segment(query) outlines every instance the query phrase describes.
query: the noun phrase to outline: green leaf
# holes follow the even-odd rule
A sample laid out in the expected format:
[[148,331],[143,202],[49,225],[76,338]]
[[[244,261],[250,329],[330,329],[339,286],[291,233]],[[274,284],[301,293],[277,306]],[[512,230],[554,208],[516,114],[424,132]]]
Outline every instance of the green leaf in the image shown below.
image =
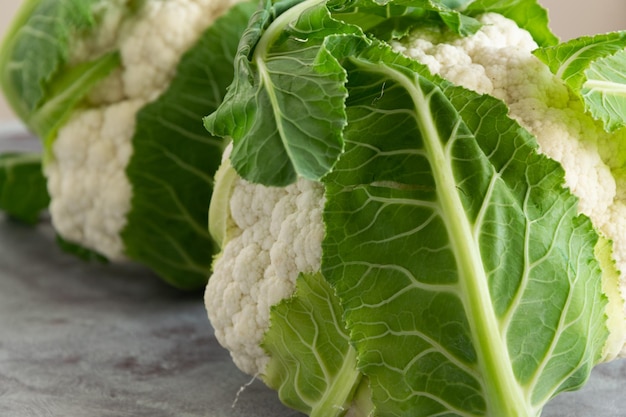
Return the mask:
[[117,52],[111,52],[95,60],[78,64],[66,70],[47,85],[49,92],[46,100],[36,111],[32,113],[26,121],[30,128],[44,140],[46,150],[50,151],[58,130],[67,120],[76,107],[95,85],[120,65],[120,59]]
[[346,62],[349,75],[348,124],[344,134],[347,149],[325,181],[327,204],[324,214],[326,235],[323,246],[323,274],[335,289],[345,311],[345,320],[361,371],[370,379],[373,401],[380,415],[538,416],[543,405],[560,391],[578,388],[601,357],[607,334],[600,268],[593,251],[598,238],[588,218],[577,214],[577,201],[564,187],[563,169],[556,163],[538,154],[533,137],[506,116],[507,108],[499,101],[418,74],[424,69],[384,48],[372,47]]
[[8,153],[0,155],[0,209],[6,212],[10,216],[30,224],[34,224],[40,219],[40,213],[48,207],[49,201],[46,182],[42,170],[42,156],[37,153]]
[[272,307],[270,327],[264,337],[263,346],[271,358],[262,377],[267,385],[278,391],[280,399],[287,405],[312,417],[325,417],[342,416],[349,407],[363,377],[357,369],[356,352],[351,346],[342,320],[343,310],[333,290],[320,273],[314,274],[302,274],[296,282],[296,289],[293,296]]
[[463,12],[471,16],[489,12],[498,13],[516,22],[518,26],[528,31],[539,46],[547,46],[557,44],[559,40],[551,31],[549,25],[549,20],[547,11],[541,6],[537,0],[476,0],[470,4]]
[[133,193],[127,225],[122,233],[127,255],[151,268],[172,285],[186,289],[200,288],[205,285],[210,273],[212,254],[218,251],[208,232],[208,212],[213,186],[213,176],[218,168],[225,143],[222,139],[208,134],[202,125],[202,117],[208,112],[215,110],[220,103],[233,77],[233,60],[238,40],[255,8],[254,3],[246,2],[236,6],[216,21],[181,59],[175,76],[166,92],[139,112],[132,142],[134,151],[127,168],[127,175],[133,187]]
[[21,7],[8,32],[0,48],[0,85],[8,101],[17,114],[42,138],[53,138],[55,130],[92,87],[119,65],[115,54],[105,54],[91,62],[80,63],[76,66],[68,64],[68,56],[71,45],[77,37],[83,36],[96,26],[94,7],[103,0],[27,0]]
[[585,104],[586,108],[594,118],[602,121],[606,130],[612,132],[626,125],[626,76],[623,70],[626,66],[626,31],[582,37],[551,47],[536,50],[534,54],[546,64],[554,74],[565,81],[573,91],[581,97]]
[[341,132],[345,123],[344,105],[346,76],[342,67],[324,48],[324,39],[333,33],[350,34],[357,30],[354,26],[346,25],[331,18],[322,0],[306,0],[271,20],[272,10],[269,6],[256,13],[248,29],[244,34],[235,59],[235,78],[221,107],[205,119],[205,127],[214,134],[233,138],[232,164],[240,175],[250,181],[271,185],[285,185],[294,181],[298,175],[312,179],[319,179],[331,169],[342,148]]
[[[465,36],[473,34],[479,30],[481,25],[477,20],[457,10],[461,6],[463,6],[463,2],[459,3],[454,1],[440,1],[428,0],[424,6],[418,6],[423,7],[429,12],[433,12],[440,17],[443,23],[450,29],[461,36]],[[405,2],[409,8],[414,7],[416,0],[409,0]],[[405,3],[401,0],[395,2],[399,4]]]
[[473,18],[455,11],[443,11],[439,14],[448,27],[453,29],[457,33],[463,36],[467,36],[476,33],[480,29],[481,25],[478,21]]
[[343,146],[341,133],[345,123],[344,105],[346,74],[339,61],[341,55],[329,49],[337,44],[328,39],[332,36],[350,36],[355,42],[366,41],[363,31],[388,38],[401,36],[413,25],[423,21],[425,17],[447,25],[462,34],[474,33],[480,26],[473,18],[463,15],[439,2],[428,1],[399,1],[383,4],[368,0],[345,3],[321,0],[308,0],[300,2],[287,0],[273,5],[269,2],[255,14],[241,40],[235,61],[235,78],[221,107],[214,113],[205,118],[205,126],[212,134],[232,137],[234,143],[231,161],[238,173],[247,180],[268,185],[282,186],[293,182],[297,176],[318,180],[331,170]]

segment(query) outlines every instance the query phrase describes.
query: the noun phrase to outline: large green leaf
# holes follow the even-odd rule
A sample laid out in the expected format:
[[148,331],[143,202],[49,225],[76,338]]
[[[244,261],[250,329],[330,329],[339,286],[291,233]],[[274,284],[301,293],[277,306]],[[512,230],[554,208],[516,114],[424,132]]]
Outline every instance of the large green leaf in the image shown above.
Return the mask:
[[506,116],[506,107],[496,100],[417,75],[423,70],[381,48],[373,48],[350,60],[349,71],[348,126],[345,131],[346,151],[327,180],[323,273],[335,288],[345,310],[346,324],[358,353],[358,364],[371,383],[373,401],[381,416],[537,416],[545,403],[560,391],[577,388],[586,380],[593,365],[600,360],[607,335],[599,265],[593,254],[597,236],[589,220],[577,214],[577,201],[563,186],[563,172],[558,164],[537,154],[533,138]]
[[297,175],[312,179],[318,179],[330,170],[342,148],[341,133],[345,120],[343,105],[345,98],[345,71],[333,57],[323,53],[320,47],[328,34],[353,32],[355,27],[332,20],[322,0],[308,0],[294,6],[271,21],[275,10],[269,5],[257,12],[248,30],[243,36],[235,61],[236,68],[235,79],[221,107],[205,119],[206,128],[214,134],[232,137],[234,142],[231,158],[232,164],[241,176],[253,182],[260,182],[270,185],[285,185],[294,181]]
[[591,113],[593,117],[602,121],[607,131],[614,131],[626,125],[626,76],[623,70],[626,66],[626,31],[583,37],[551,47],[538,49],[533,53],[539,58],[550,68],[552,72],[565,81],[575,93],[583,99],[586,109]]
[[150,267],[174,286],[190,289],[205,285],[210,273],[213,253],[217,251],[208,231],[208,211],[213,185],[213,176],[220,163],[225,141],[207,133],[202,124],[202,117],[218,107],[233,77],[233,60],[238,40],[255,8],[254,4],[248,2],[237,5],[214,23],[180,61],[176,75],[166,92],[139,112],[133,142],[134,151],[127,168],[127,175],[133,187],[133,193],[127,225],[122,232],[126,254]]

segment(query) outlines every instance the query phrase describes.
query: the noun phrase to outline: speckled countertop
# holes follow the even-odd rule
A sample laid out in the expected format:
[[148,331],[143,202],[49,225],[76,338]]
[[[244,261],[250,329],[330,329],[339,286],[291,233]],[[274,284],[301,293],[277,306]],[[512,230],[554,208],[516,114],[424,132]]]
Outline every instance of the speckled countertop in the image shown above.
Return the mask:
[[[205,314],[201,293],[181,293],[168,287],[147,271],[135,265],[118,265],[88,264],[63,253],[57,248],[51,228],[46,222],[35,228],[29,228],[0,216],[0,416],[17,417],[167,417],[295,417],[301,415],[283,407],[278,401],[275,394],[258,381],[253,382],[233,366],[226,351],[217,344]],[[590,381],[582,391],[559,395],[546,409],[542,417],[621,417],[626,415],[626,361],[619,361],[596,368]],[[34,146],[17,124],[0,128],[0,150],[26,148]]]

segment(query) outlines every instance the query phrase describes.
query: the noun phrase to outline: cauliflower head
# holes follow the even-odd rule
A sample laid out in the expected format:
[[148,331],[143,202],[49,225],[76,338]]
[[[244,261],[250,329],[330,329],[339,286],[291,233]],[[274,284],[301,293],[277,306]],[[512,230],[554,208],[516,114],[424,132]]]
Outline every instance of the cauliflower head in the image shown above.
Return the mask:
[[[620,270],[626,271],[626,238],[624,205],[626,190],[622,172],[624,151],[618,148],[625,145],[614,143],[607,147],[608,136],[601,125],[585,114],[579,99],[531,53],[537,46],[530,34],[500,14],[488,13],[477,18],[484,26],[474,35],[461,37],[443,29],[424,28],[416,30],[391,45],[395,50],[428,66],[429,70],[456,84],[483,94],[490,94],[508,105],[511,117],[536,136],[541,152],[560,163],[565,171],[566,185],[579,200],[579,211],[589,216],[595,226],[614,243],[614,259]],[[322,216],[324,193],[322,183],[301,178],[294,184],[283,188],[252,184],[232,173],[219,197],[227,200],[226,218],[219,221],[227,231],[220,234],[223,245],[205,293],[205,300],[209,317],[220,343],[230,351],[236,365],[250,375],[262,375],[269,359],[261,344],[264,334],[268,329],[271,308],[281,300],[291,296],[299,273],[319,271],[321,259],[321,247],[324,231]],[[618,319],[614,329],[615,337],[607,343],[607,358],[625,354],[623,335],[623,320]],[[626,278],[621,274],[621,294],[612,301],[618,308],[617,316],[626,315],[622,298],[626,292]],[[226,159],[219,171],[233,170]],[[218,210],[220,204],[214,201],[210,210]]]

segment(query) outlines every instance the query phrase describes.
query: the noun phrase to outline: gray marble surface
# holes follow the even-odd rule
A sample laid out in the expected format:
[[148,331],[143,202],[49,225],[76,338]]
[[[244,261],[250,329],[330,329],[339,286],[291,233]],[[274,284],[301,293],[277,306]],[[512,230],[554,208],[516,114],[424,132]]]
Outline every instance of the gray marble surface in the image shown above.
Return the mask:
[[[205,314],[201,293],[181,293],[163,284],[149,272],[136,265],[108,265],[83,262],[60,251],[55,244],[53,232],[46,221],[33,229],[0,216],[0,417],[143,417],[289,417],[302,416],[280,405],[273,392],[258,381],[252,381],[233,366],[226,351],[217,344]],[[563,394],[551,401],[542,417],[626,417],[626,361],[619,361],[595,368],[591,379],[582,391]],[[0,132],[0,150],[29,148],[33,145],[15,126]]]

